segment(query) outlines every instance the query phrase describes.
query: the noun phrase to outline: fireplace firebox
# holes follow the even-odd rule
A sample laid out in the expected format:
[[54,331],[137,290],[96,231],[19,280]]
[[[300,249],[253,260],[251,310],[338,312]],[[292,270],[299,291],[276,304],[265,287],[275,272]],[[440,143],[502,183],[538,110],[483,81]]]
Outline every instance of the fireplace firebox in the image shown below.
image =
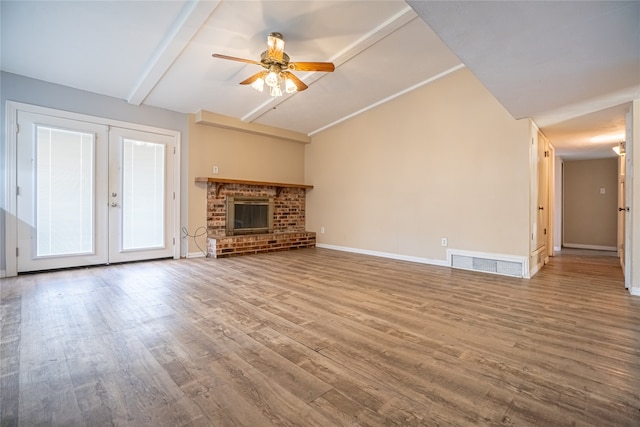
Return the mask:
[[230,236],[234,235],[249,234],[264,234],[273,232],[274,202],[272,197],[240,197],[228,196],[226,201],[227,205],[226,214],[226,235]]

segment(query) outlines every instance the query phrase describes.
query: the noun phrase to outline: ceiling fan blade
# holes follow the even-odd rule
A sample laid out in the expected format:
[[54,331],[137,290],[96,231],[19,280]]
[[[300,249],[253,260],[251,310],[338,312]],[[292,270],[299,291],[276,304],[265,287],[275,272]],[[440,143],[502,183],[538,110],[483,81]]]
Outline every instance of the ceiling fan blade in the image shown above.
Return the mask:
[[273,60],[280,62],[283,60],[284,46],[284,41],[281,34],[276,32],[269,34],[268,39],[268,57]]
[[235,57],[219,54],[212,54],[213,57],[223,59],[252,64],[259,65],[261,65],[261,63],[257,61],[241,58]]
[[284,77],[290,79],[295,85],[297,89],[297,91],[302,91],[308,88],[308,86],[292,73],[287,71],[283,71],[282,73]]
[[310,71],[333,72],[335,69],[334,64],[329,62],[292,62],[288,64],[289,69],[297,71]]
[[269,73],[266,71],[262,71],[253,75],[239,83],[239,84],[244,85],[252,84],[254,82],[260,78],[264,76]]

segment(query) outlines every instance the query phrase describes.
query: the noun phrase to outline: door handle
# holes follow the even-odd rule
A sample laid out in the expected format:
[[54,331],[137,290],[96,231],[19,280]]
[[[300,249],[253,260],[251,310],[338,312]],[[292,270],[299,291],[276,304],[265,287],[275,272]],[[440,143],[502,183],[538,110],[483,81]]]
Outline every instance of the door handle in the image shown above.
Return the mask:
[[118,203],[114,202],[112,202],[110,206],[113,207],[117,207],[119,206]]
[[539,210],[541,211],[545,209],[544,208],[543,206],[539,206],[538,209]]
[[625,208],[623,207],[619,207],[618,210],[619,212],[624,211],[625,211]]

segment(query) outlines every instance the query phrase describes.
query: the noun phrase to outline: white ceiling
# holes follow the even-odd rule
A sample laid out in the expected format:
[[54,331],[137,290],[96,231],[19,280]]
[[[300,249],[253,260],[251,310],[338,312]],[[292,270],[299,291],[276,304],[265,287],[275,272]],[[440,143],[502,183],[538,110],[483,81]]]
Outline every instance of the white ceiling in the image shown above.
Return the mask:
[[[627,102],[640,97],[640,2],[465,2],[389,1],[230,1],[1,1],[1,70],[123,99],[133,104],[144,104],[186,113],[203,110],[312,135],[329,126],[463,66],[467,66],[515,118],[533,117],[560,152],[568,156],[576,149],[584,156],[610,156],[610,145],[597,148],[588,139],[604,132],[624,132],[624,114]],[[258,66],[212,58],[212,52],[257,60],[266,47],[266,36],[275,30],[285,35],[285,49],[293,61],[334,61],[335,73],[295,73],[310,86],[306,91],[274,100],[268,95],[237,84],[259,70]]]
[[613,155],[611,149],[617,142],[594,145],[589,139],[603,135],[625,134],[624,115],[630,101],[640,98],[640,1],[530,1],[452,2],[410,1],[418,13],[515,118],[532,117],[562,155],[578,157],[596,157]]

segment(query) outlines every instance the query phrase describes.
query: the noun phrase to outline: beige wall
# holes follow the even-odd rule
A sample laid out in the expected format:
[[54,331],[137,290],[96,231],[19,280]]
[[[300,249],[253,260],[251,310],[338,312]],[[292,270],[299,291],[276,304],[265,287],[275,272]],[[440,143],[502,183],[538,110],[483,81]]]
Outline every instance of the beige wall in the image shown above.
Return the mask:
[[[617,244],[617,200],[618,196],[617,185],[617,177],[618,171],[616,158],[575,161],[565,161],[563,175],[564,188],[563,227],[564,233],[563,244],[567,246],[588,247],[608,247],[615,251]],[[603,187],[606,194],[600,194]]]
[[[214,176],[211,169],[214,165],[218,166],[219,172],[215,177],[234,179],[290,183],[304,183],[304,144],[272,137],[195,123],[195,116],[190,114],[189,124],[188,175],[187,181],[188,203],[188,230],[192,234],[200,227],[206,227],[206,184],[194,183],[195,177],[205,177]],[[188,253],[196,255],[198,249],[190,238]],[[206,241],[201,237],[198,241],[202,246]]]
[[446,260],[446,248],[441,246],[441,237],[448,237],[449,248],[527,257],[529,253],[529,159],[530,121],[515,121],[466,68],[434,82],[314,136],[305,153],[305,182],[316,187],[307,193],[307,230],[320,233],[320,227],[325,227],[325,234],[318,234],[318,243],[434,260]]

